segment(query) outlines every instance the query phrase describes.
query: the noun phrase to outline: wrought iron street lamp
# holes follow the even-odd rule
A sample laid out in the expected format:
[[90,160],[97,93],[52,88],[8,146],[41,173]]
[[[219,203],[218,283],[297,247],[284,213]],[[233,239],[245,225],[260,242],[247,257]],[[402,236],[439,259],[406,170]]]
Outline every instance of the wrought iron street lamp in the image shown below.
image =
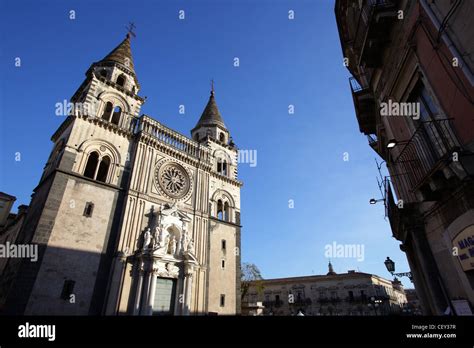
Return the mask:
[[384,262],[385,265],[387,269],[390,273],[393,273],[395,270],[395,264],[393,260],[391,260],[388,256],[387,258]]
[[384,262],[385,265],[388,271],[394,276],[399,277],[403,277],[405,276],[409,278],[412,283],[413,281],[411,272],[409,272],[395,273],[395,262],[388,257],[387,258]]
[[370,204],[372,205],[377,203],[378,202],[384,201],[384,199],[377,199],[371,198],[369,201]]

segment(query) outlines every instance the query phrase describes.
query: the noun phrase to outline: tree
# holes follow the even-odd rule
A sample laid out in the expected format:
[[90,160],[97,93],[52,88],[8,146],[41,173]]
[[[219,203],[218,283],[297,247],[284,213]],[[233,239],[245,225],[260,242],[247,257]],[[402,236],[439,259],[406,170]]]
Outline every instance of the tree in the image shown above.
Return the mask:
[[252,263],[245,263],[245,262],[241,264],[241,297],[242,299],[247,295],[251,282],[256,282],[257,291],[263,290],[263,284],[259,281],[263,280],[263,278],[260,271],[256,265]]

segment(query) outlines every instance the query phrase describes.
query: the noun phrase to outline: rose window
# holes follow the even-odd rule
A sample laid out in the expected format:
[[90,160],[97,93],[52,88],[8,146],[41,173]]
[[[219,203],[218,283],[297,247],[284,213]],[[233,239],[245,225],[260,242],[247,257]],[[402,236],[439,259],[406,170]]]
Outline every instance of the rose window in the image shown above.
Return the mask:
[[166,194],[174,198],[180,198],[184,196],[188,193],[190,185],[189,176],[184,168],[176,164],[172,163],[168,163],[161,166],[157,172],[157,180],[160,186]]

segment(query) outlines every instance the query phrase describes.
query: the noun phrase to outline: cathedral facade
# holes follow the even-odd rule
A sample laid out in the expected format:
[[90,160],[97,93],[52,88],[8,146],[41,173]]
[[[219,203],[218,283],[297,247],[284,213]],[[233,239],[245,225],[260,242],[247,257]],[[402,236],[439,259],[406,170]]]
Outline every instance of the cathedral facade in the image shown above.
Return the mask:
[[237,149],[217,107],[213,88],[206,108],[188,138],[146,115],[139,115],[144,99],[138,95],[140,89],[132,58],[129,34],[125,39],[103,59],[92,64],[86,73],[86,78],[71,99],[72,104],[87,107],[76,107],[52,136],[54,146],[39,183],[34,191],[25,221],[16,242],[37,244],[39,248],[38,262],[26,260],[10,260],[4,272],[1,293],[4,313],[35,315],[194,315],[217,314],[232,315],[240,313],[240,189],[242,184],[237,178]]

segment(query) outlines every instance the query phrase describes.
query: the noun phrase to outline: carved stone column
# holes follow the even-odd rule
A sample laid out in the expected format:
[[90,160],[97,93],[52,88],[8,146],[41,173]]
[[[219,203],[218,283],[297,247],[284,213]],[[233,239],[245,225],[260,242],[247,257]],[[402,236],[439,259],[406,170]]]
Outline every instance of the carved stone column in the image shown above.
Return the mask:
[[150,283],[149,282],[150,278],[149,275],[149,271],[147,272],[145,271],[143,275],[143,281],[142,294],[142,298],[140,302],[140,315],[146,315],[147,313],[147,309],[149,293],[149,287]]
[[184,300],[182,306],[182,311],[183,315],[189,315],[190,313],[191,299],[194,270],[194,266],[192,264],[186,263],[184,269]]
[[153,315],[153,307],[155,295],[156,287],[157,270],[154,267],[149,273],[149,289],[147,305],[146,315]]
[[145,273],[142,267],[141,266],[141,260],[137,266],[137,268],[136,272],[138,276],[136,289],[135,294],[135,299],[133,309],[133,315],[139,315],[140,313],[140,307],[141,297],[143,285],[144,273]]

